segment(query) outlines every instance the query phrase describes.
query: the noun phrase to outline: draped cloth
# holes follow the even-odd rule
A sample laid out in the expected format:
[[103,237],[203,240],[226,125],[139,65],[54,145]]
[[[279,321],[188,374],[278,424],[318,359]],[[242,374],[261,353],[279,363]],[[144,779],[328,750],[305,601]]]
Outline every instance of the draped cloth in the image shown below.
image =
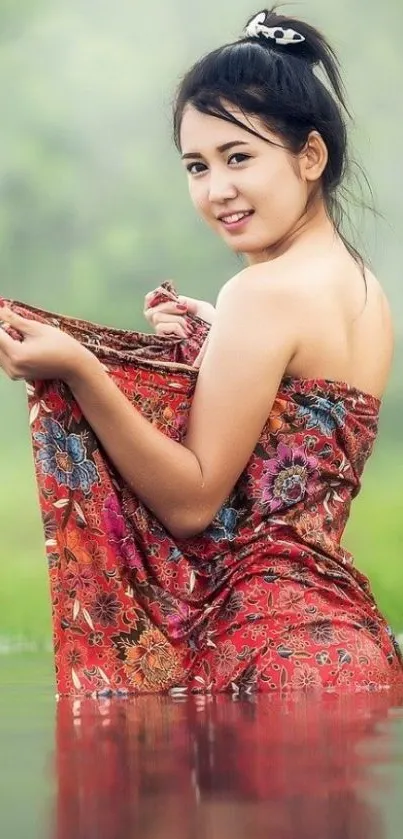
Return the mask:
[[[403,662],[396,642],[374,600],[367,580],[355,567],[341,540],[352,500],[359,490],[361,475],[376,436],[380,404],[377,399],[339,381],[285,377],[253,454],[232,492],[206,531],[189,539],[175,539],[123,481],[87,422],[67,385],[61,381],[26,382],[35,468],[49,570],[58,694],[194,692],[288,692],[298,690],[373,690],[403,683]],[[192,332],[187,340],[155,336],[104,326],[42,310],[17,301],[6,301],[16,313],[59,327],[93,352],[131,404],[158,429],[180,444],[184,437],[198,373],[194,363],[208,335],[208,325],[193,315],[186,316]],[[175,288],[165,283],[154,303],[176,298]]]

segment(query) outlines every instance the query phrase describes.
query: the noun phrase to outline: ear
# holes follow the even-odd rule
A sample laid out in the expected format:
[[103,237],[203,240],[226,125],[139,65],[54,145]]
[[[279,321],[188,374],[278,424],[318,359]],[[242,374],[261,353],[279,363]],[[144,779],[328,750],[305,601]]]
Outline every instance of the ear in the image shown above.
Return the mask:
[[316,182],[321,178],[328,162],[328,152],[327,147],[322,137],[318,131],[314,130],[310,132],[305,145],[299,156],[300,173],[302,178],[308,182]]

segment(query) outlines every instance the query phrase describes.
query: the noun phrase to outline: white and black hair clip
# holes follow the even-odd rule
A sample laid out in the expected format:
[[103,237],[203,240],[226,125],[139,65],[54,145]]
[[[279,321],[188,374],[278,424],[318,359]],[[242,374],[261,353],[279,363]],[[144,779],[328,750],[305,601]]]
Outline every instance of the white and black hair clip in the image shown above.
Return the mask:
[[268,27],[264,25],[266,14],[261,12],[249,23],[245,30],[245,35],[248,37],[256,37],[263,36],[276,42],[276,44],[287,45],[299,43],[305,41],[305,37],[291,28],[285,29],[279,26],[275,27]]

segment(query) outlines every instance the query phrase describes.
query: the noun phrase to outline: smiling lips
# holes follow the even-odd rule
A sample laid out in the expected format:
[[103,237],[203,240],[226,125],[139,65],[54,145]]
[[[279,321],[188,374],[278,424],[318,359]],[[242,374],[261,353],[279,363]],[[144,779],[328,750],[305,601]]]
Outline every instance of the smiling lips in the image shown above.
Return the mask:
[[231,214],[224,214],[218,217],[219,221],[228,229],[237,230],[241,227],[243,227],[248,218],[255,212],[251,210],[249,211],[243,211],[235,212]]

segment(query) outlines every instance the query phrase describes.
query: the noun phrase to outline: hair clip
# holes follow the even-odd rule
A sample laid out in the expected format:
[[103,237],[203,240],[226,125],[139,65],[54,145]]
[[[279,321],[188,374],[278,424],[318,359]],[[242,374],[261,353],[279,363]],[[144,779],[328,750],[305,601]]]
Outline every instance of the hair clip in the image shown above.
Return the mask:
[[261,12],[249,23],[245,30],[245,35],[248,37],[259,37],[260,35],[273,40],[278,44],[283,45],[287,45],[299,43],[305,41],[305,37],[291,28],[285,29],[281,27],[268,27],[264,25],[264,23],[266,16],[265,12]]

